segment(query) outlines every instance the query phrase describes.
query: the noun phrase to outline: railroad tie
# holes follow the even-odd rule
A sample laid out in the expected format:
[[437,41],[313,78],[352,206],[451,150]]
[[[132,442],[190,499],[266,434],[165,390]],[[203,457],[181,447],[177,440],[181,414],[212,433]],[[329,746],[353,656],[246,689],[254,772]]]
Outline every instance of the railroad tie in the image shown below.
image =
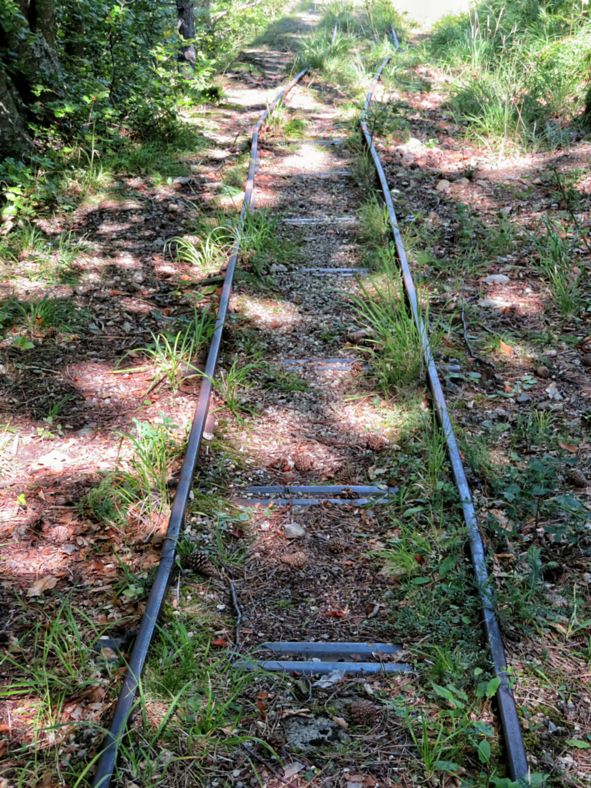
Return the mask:
[[407,673],[412,671],[412,666],[406,662],[387,661],[403,650],[401,646],[385,643],[341,642],[288,641],[264,642],[258,650],[280,656],[297,657],[297,659],[238,659],[234,664],[236,668],[250,671],[258,669],[273,672],[282,672],[287,673],[296,672],[304,675],[347,674]]

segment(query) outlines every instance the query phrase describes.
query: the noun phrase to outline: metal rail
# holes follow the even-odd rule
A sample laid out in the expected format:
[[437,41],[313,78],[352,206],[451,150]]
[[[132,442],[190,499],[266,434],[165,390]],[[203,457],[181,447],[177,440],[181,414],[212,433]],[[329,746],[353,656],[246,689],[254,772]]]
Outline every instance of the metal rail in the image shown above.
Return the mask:
[[[438,420],[444,435],[449,459],[462,506],[464,521],[467,529],[471,558],[478,590],[491,659],[495,674],[500,682],[496,698],[510,774],[514,781],[528,778],[529,770],[517,710],[508,675],[504,645],[497,617],[492,582],[487,568],[484,544],[478,524],[475,508],[451,421],[445,397],[431,349],[425,324],[422,317],[416,289],[401,234],[387,178],[379,155],[375,147],[367,118],[381,75],[390,58],[386,57],[380,66],[365,100],[360,123],[363,136],[376,170],[389,219],[408,304],[419,334],[430,387]],[[393,37],[394,47],[398,49],[398,39]]]
[[244,199],[239,219],[236,237],[227,267],[220,299],[215,327],[204,371],[198,400],[186,449],[158,568],[134,644],[123,685],[106,740],[106,745],[100,757],[93,784],[97,788],[108,788],[113,777],[119,750],[135,700],[139,684],[175,564],[178,540],[182,529],[207,417],[225,321],[240,249],[240,241],[247,213],[251,210],[255,175],[258,158],[259,135],[269,116],[281,101],[306,73],[305,68],[277,94],[273,101],[261,115],[252,132],[250,160]]

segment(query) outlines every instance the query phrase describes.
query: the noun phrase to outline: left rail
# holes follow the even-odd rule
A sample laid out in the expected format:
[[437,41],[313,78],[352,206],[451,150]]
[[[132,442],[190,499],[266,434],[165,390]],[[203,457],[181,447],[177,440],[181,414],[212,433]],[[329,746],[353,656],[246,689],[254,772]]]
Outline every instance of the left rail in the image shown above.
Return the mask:
[[198,400],[186,449],[156,576],[151,589],[130,657],[126,674],[103,750],[100,756],[93,784],[94,788],[107,788],[111,785],[119,751],[135,701],[139,684],[175,564],[178,541],[183,525],[199,454],[213,387],[213,379],[217,365],[225,321],[240,251],[240,242],[247,214],[252,210],[254,181],[258,160],[259,136],[270,114],[307,72],[305,68],[279,91],[270,105],[262,113],[252,132],[249,167],[243,204],[241,209],[236,236],[226,270],[214,331],[205,367]]

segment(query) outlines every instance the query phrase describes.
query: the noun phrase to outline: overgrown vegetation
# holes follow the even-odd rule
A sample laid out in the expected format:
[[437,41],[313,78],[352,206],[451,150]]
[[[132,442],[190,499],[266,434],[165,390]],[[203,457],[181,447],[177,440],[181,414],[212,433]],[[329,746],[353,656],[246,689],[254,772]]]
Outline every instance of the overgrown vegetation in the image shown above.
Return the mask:
[[115,0],[75,2],[68,0],[44,1],[39,8],[7,0],[1,6],[0,25],[3,34],[0,50],[0,150],[5,157],[0,166],[1,214],[4,232],[22,218],[30,217],[43,208],[77,200],[100,182],[110,181],[113,173],[183,175],[177,152],[198,147],[200,138],[182,116],[191,105],[217,99],[219,93],[214,83],[215,75],[232,61],[241,46],[259,30],[262,20],[281,9],[276,0],[242,4],[218,0],[201,9],[186,26],[194,12],[194,2],[156,4],[142,0],[132,3]]
[[591,45],[591,23],[587,5],[576,0],[559,0],[553,3],[542,0],[520,0],[508,4],[500,0],[482,0],[468,14],[446,17],[437,24],[428,47],[429,55],[453,70],[456,77],[451,89],[449,105],[458,119],[466,124],[470,134],[503,150],[516,145],[528,147],[550,147],[568,142],[570,137],[569,124],[578,117],[588,122],[589,102],[588,98],[589,82],[588,52]]
[[319,29],[306,40],[299,54],[299,64],[320,72],[328,81],[347,93],[355,96],[373,76],[376,65],[393,50],[390,37],[393,27],[400,36],[405,27],[402,17],[388,0],[369,0],[360,6],[350,2],[332,2],[326,8]]

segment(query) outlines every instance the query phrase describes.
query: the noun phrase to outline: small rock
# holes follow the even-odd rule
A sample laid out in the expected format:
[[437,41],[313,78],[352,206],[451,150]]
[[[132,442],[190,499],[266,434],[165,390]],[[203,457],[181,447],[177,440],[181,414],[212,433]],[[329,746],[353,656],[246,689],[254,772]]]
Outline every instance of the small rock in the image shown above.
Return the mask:
[[465,187],[463,186],[467,186],[471,183],[469,179],[465,177],[463,177],[455,181],[455,185]]
[[193,179],[191,177],[187,176],[178,176],[173,179],[173,184],[178,185],[187,185],[191,183]]
[[354,342],[358,342],[374,335],[374,330],[367,328],[363,328],[358,330],[348,333],[347,337],[349,341]]
[[586,353],[582,356],[581,360],[582,364],[586,367],[591,368],[591,353]]
[[286,538],[291,539],[298,539],[304,537],[306,533],[305,529],[297,523],[288,523],[284,528],[284,534]]
[[450,181],[446,180],[447,179],[443,179],[438,182],[438,183],[436,187],[436,191],[438,192],[445,193],[449,192],[451,185]]
[[563,399],[563,398],[558,389],[558,388],[553,381],[545,390],[549,398],[555,401],[559,401]]
[[580,469],[571,467],[568,467],[565,472],[565,475],[568,481],[576,487],[581,488],[585,488],[588,484],[588,480]]
[[510,282],[510,278],[506,275],[502,274],[490,274],[483,279],[486,284],[505,284]]
[[291,747],[303,751],[308,751],[337,742],[344,742],[349,739],[342,729],[327,717],[308,718],[296,717],[290,717],[284,723],[284,728],[286,740]]
[[516,401],[519,403],[525,403],[531,401],[531,396],[526,393],[522,393],[517,396]]
[[539,378],[546,379],[550,377],[550,371],[547,367],[540,365],[535,369],[535,373]]

